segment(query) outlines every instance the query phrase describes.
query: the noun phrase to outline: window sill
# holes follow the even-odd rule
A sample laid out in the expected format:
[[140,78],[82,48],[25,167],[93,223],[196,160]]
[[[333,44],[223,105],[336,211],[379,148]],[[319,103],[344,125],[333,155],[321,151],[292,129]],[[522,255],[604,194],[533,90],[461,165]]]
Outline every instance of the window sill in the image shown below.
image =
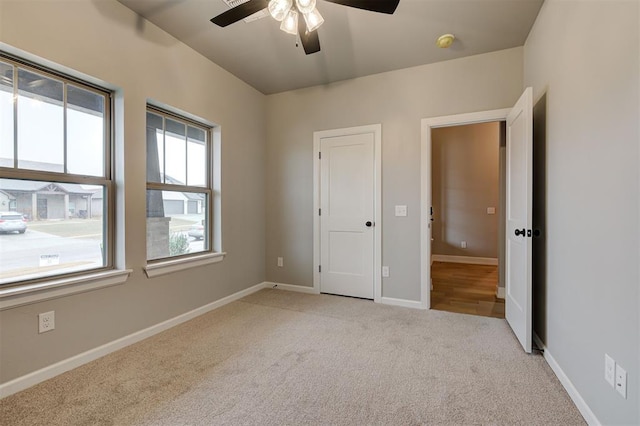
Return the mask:
[[11,287],[4,289],[0,289],[0,310],[4,310],[10,308],[74,294],[125,283],[132,270],[111,270],[103,272],[91,273],[84,275],[51,280],[37,283]]
[[177,259],[167,260],[151,263],[144,267],[144,270],[148,278],[152,278],[163,275],[191,268],[219,262],[223,260],[226,254],[224,251],[220,253],[213,253]]

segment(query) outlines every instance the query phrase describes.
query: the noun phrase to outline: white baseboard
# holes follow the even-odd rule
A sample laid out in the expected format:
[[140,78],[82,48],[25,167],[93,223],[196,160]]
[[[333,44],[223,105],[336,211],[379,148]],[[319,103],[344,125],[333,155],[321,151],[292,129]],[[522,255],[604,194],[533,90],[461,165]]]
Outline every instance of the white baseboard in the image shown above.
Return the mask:
[[[317,290],[312,287],[271,282],[264,282],[263,284],[264,288],[268,288],[298,292],[309,294],[320,294]],[[424,309],[421,305],[421,301],[415,301],[385,297],[379,298],[379,303],[383,304],[406,307],[418,309]]]
[[298,292],[310,294],[320,294],[317,290],[312,287],[303,286],[297,285],[286,284],[273,282],[264,282],[263,284],[264,288],[269,288],[282,290]]
[[497,287],[496,296],[496,297],[501,299],[505,299],[505,287]]
[[228,296],[173,318],[87,351],[7,382],[0,385],[0,399],[21,391],[44,381],[97,359],[111,353],[145,339],[180,324],[260,290],[264,288],[264,282]]
[[441,255],[434,254],[432,257],[432,262],[435,261],[453,263],[479,264],[484,265],[498,265],[498,258],[475,257],[467,256]]
[[533,333],[533,339],[539,349],[543,350],[544,358],[563,386],[587,423],[592,426],[601,426],[601,423],[592,411],[573,384],[549,351],[536,333]]
[[389,305],[399,306],[417,309],[424,309],[420,301],[416,301],[401,299],[386,297],[381,297],[379,303]]

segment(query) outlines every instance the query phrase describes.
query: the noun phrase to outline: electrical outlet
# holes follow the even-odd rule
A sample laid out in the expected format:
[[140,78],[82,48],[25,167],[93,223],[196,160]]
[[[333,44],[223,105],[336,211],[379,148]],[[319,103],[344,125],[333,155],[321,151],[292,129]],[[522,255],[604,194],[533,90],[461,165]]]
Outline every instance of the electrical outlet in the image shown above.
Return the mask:
[[55,311],[49,311],[51,312],[42,313],[38,315],[39,323],[39,333],[43,333],[55,329]]
[[621,366],[616,364],[615,371],[615,387],[618,392],[623,398],[627,399],[627,392],[626,394],[627,386],[626,388],[627,382],[627,373]]
[[615,362],[613,358],[612,358],[607,354],[605,354],[605,380],[609,383],[611,387],[615,387]]
[[389,277],[389,267],[387,266],[382,266],[382,277]]
[[467,242],[465,241],[461,241],[461,245],[460,243],[462,249],[466,249],[467,247]]
[[279,267],[283,267],[283,257],[278,257],[277,260],[277,266]]

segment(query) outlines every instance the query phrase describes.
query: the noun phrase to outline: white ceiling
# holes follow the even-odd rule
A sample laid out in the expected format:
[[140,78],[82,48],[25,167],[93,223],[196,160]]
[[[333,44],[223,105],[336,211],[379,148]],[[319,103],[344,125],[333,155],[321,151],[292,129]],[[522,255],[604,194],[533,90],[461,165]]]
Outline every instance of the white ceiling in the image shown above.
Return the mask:
[[[389,15],[365,11],[318,0],[317,7],[326,20],[318,31],[322,51],[311,55],[305,55],[302,46],[296,47],[296,37],[280,31],[278,22],[269,17],[248,23],[241,21],[224,28],[212,24],[209,19],[227,10],[228,6],[221,0],[118,0],[122,3],[263,93],[268,94],[317,85],[383,72],[510,48],[523,45],[544,0],[401,0],[395,14]],[[445,33],[455,33],[456,40],[450,49],[440,49],[434,44],[437,37]],[[137,31],[144,32],[145,21],[140,19]]]

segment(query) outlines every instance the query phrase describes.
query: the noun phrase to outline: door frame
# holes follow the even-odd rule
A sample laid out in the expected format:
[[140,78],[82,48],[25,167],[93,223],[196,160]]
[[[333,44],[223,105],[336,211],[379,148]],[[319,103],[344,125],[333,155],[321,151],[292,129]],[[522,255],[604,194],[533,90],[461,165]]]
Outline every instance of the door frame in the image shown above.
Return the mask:
[[382,172],[381,163],[381,145],[382,133],[381,124],[368,125],[320,131],[313,132],[313,239],[313,287],[314,293],[320,293],[320,241],[321,231],[319,211],[321,190],[320,183],[320,167],[319,154],[321,150],[320,142],[322,138],[344,136],[366,133],[373,133],[374,137],[374,216],[373,220],[375,224],[373,228],[374,236],[374,302],[379,303],[381,298],[381,271],[382,257],[381,253],[382,247],[381,243],[382,231],[382,196],[381,191],[382,187],[381,176]]
[[421,289],[420,308],[425,309],[431,309],[431,299],[430,295],[431,285],[430,270],[431,266],[430,217],[429,210],[432,205],[432,178],[431,174],[432,164],[432,139],[431,132],[433,128],[447,127],[498,121],[506,121],[511,108],[492,110],[428,118],[421,119],[421,220],[420,225],[421,247]]

